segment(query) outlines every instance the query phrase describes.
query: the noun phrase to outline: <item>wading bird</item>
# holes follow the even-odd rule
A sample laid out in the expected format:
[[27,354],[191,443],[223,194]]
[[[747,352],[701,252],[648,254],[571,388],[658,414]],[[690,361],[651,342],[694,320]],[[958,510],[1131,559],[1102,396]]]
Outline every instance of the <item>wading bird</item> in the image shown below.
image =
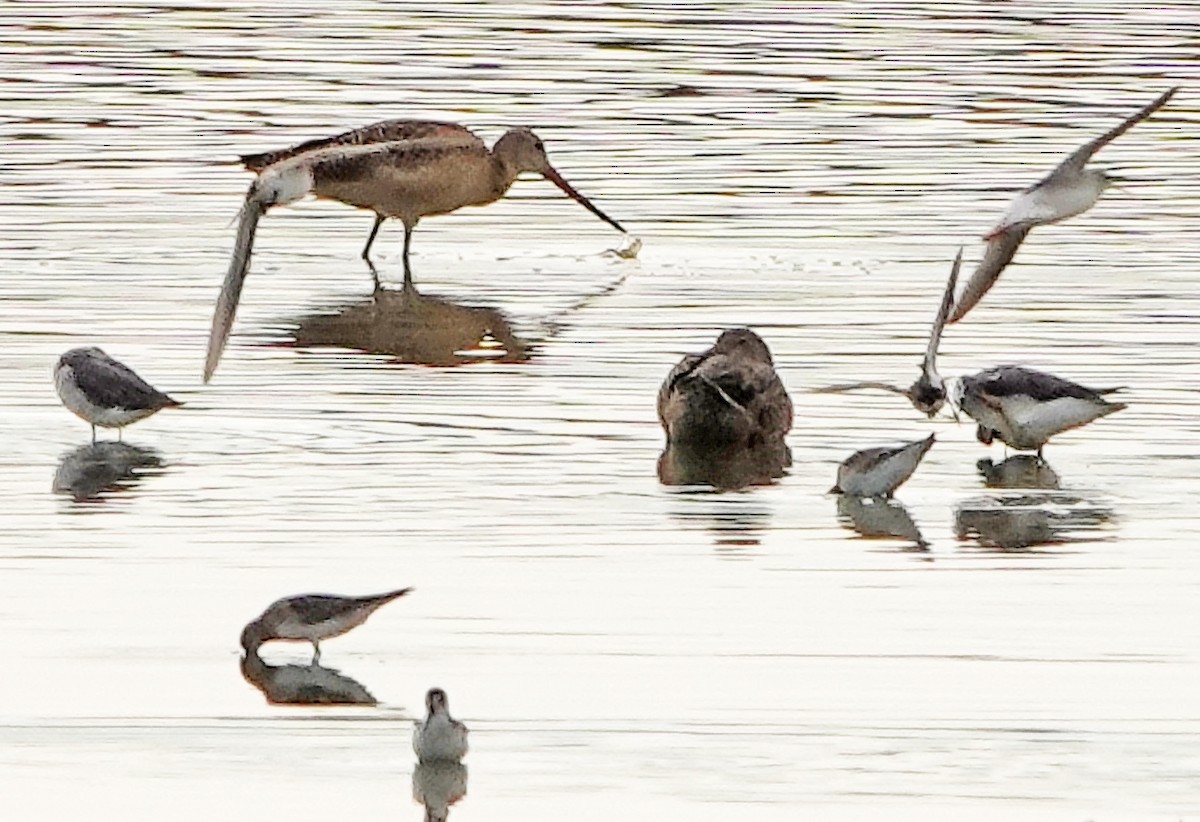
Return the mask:
[[446,692],[439,688],[431,688],[426,695],[427,716],[425,721],[415,721],[412,740],[413,748],[420,762],[457,762],[466,755],[468,748],[468,730],[464,724],[450,716]]
[[550,165],[542,142],[530,129],[516,128],[503,135],[490,151],[474,140],[430,138],[350,146],[334,146],[304,153],[270,165],[252,182],[242,206],[233,256],[215,308],[204,372],[205,383],[211,378],[227,341],[248,269],[258,221],[271,207],[293,203],[310,194],[400,219],[405,229],[403,258],[406,284],[412,282],[409,254],[412,231],[421,217],[448,213],[468,205],[484,205],[500,199],[523,171],[540,174],[601,219],[624,233],[625,229],[577,191]]
[[1029,231],[1038,226],[1057,222],[1087,211],[1098,201],[1105,189],[1117,180],[1103,170],[1085,168],[1093,155],[1110,142],[1159,109],[1179,90],[1175,86],[1110,130],[1076,150],[1045,177],[1019,194],[997,226],[984,237],[987,242],[984,256],[959,296],[949,317],[950,324],[959,321],[980,301],[1012,259]]
[[280,599],[273,603],[256,619],[245,626],[241,636],[241,645],[247,653],[256,653],[259,646],[269,640],[307,641],[313,645],[313,664],[320,661],[319,641],[342,635],[365,622],[380,607],[412,591],[410,587],[378,595],[355,597],[321,594],[298,595]]
[[858,497],[890,497],[898,487],[910,477],[935,441],[933,434],[926,438],[897,447],[884,447],[865,449],[857,452],[840,464],[837,475],[837,482],[830,492]]
[[65,407],[92,425],[92,442],[96,441],[96,427],[117,428],[119,439],[123,427],[152,415],[164,408],[177,407],[184,405],[151,386],[127,366],[111,357],[97,347],[72,349],[61,356],[54,370],[54,378],[56,390]]

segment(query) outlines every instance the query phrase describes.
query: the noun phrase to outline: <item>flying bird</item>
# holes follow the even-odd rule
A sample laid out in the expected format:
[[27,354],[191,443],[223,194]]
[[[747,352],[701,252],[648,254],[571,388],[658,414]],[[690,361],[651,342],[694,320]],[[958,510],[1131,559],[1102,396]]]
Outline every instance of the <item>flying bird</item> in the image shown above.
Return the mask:
[[1041,457],[1043,447],[1054,436],[1126,408],[1126,404],[1110,402],[1103,397],[1121,389],[1090,389],[1066,379],[1025,367],[1008,365],[991,368],[974,375],[962,376],[955,387],[954,402],[978,424],[977,439],[988,446],[997,438],[1017,451],[1036,451]]
[[945,382],[936,369],[936,360],[943,331],[953,304],[957,279],[961,266],[963,248],[960,247],[948,279],[938,311],[933,322],[927,347],[921,366],[921,376],[907,388],[901,388],[889,383],[873,381],[834,385],[818,390],[823,393],[840,392],[864,389],[878,389],[898,394],[907,398],[916,409],[930,418],[934,417],[946,403],[947,393]]
[[1091,208],[1115,179],[1105,171],[1086,167],[1092,156],[1110,142],[1161,108],[1177,92],[1179,87],[1170,89],[1116,126],[1072,153],[1044,178],[1018,194],[997,226],[983,238],[987,241],[984,256],[959,296],[949,317],[950,324],[959,321],[980,301],[1010,262],[1030,230],[1038,226],[1054,223],[1082,213]]
[[527,128],[514,128],[505,133],[489,151],[478,139],[429,138],[358,145],[337,145],[303,153],[267,166],[251,184],[241,209],[234,251],[215,309],[204,372],[205,383],[211,378],[227,342],[249,264],[258,222],[272,206],[292,204],[309,194],[373,211],[378,216],[400,218],[405,228],[403,256],[406,286],[412,282],[409,253],[412,232],[421,217],[449,213],[468,205],[484,205],[502,198],[523,171],[540,174],[601,219],[624,233],[625,229],[573,188],[549,163],[542,140]]
[[179,407],[183,404],[150,385],[126,365],[114,359],[95,346],[70,350],[60,357],[53,372],[56,390],[65,407],[90,424],[92,428],[92,442],[96,442],[96,427],[117,428],[119,439],[123,427],[152,415],[164,408]]

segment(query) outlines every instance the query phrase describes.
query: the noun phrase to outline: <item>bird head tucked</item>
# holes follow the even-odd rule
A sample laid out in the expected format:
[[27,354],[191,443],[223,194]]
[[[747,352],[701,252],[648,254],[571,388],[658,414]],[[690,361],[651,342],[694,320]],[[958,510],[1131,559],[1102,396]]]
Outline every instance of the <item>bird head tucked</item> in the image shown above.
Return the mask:
[[240,643],[242,647],[248,654],[256,651],[258,647],[270,638],[269,633],[258,619],[247,624],[243,630],[240,639]]
[[760,362],[769,366],[773,366],[773,358],[765,342],[752,330],[745,328],[725,330],[718,338],[709,353],[713,355],[719,354],[736,358],[741,358],[751,361]]

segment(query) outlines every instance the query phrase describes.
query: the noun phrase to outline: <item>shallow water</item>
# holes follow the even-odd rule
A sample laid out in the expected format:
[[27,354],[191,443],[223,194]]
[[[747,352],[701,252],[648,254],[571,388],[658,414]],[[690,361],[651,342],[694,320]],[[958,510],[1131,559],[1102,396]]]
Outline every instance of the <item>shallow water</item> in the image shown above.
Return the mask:
[[[351,814],[418,819],[408,727],[428,687],[440,684],[472,731],[467,795],[451,808],[453,819],[751,818],[1185,819],[1200,811],[1200,643],[1194,619],[1200,564],[1193,546],[1199,478],[1195,345],[1200,300],[1194,48],[1178,27],[1190,7],[1084,3],[936,4],[833,3],[818,13],[764,5],[345,3],[303,7],[144,3],[107,7],[22,2],[0,10],[0,221],[4,263],[0,284],[0,605],[9,675],[0,679],[0,776],[8,806],[51,820],[120,805],[128,818],[225,819]],[[413,241],[418,299],[372,303],[370,274],[358,258],[371,219],[337,204],[307,202],[266,216],[231,342],[213,383],[200,386],[205,340],[247,176],[233,158],[396,115],[455,119],[493,139],[512,123],[535,126],[563,175],[646,242],[635,262],[611,255],[621,238],[543,182],[521,181],[502,203],[423,222]],[[953,375],[1015,360],[1094,385],[1125,385],[1128,410],[1056,439],[1046,451],[1057,488],[989,487],[976,462],[1005,456],[947,418],[927,423],[891,394],[813,394],[822,385],[868,379],[911,382],[954,250],[966,242],[968,265],[1009,197],[1090,137],[1175,83],[1186,87],[1167,108],[1102,151],[1098,164],[1131,179],[1084,216],[1036,231],[984,302],[945,335],[940,368]],[[797,408],[791,472],[768,487],[724,493],[660,485],[654,394],[673,362],[731,325],[751,325],[768,341]],[[316,590],[361,594],[406,585],[417,591],[323,648],[322,661],[377,699],[376,707],[274,706],[240,672],[237,632],[276,596]],[[58,405],[49,372],[64,349],[96,343],[187,404],[128,429],[125,448],[87,449],[88,428]],[[888,510],[852,512],[825,493],[842,458],[861,447],[928,435],[939,441]],[[400,228],[387,223],[375,248],[381,275],[398,288]],[[282,644],[265,652],[269,665],[306,664],[307,648]]]

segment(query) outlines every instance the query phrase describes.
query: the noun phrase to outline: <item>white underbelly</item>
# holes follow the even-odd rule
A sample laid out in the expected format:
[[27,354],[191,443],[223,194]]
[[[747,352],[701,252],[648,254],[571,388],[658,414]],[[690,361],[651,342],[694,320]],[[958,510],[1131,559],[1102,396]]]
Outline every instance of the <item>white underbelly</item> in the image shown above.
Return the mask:
[[58,395],[67,409],[91,424],[108,428],[120,428],[154,414],[157,409],[133,409],[101,406],[91,401],[75,382],[73,370],[69,366],[65,366],[55,371],[55,384]]

